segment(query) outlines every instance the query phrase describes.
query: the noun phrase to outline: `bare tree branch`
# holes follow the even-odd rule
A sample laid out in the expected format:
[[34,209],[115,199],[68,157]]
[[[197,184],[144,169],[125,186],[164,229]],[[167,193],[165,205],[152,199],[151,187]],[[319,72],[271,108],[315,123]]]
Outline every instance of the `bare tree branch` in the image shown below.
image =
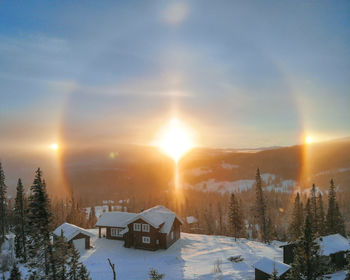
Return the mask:
[[116,277],[115,264],[111,263],[110,259],[108,257],[108,261],[113,273],[113,280],[116,280]]

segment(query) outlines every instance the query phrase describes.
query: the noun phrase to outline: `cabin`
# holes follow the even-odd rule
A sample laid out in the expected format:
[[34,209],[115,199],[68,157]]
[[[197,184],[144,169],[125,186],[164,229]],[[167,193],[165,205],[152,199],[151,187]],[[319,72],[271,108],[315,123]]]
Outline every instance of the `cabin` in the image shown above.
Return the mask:
[[[346,254],[350,249],[350,245],[349,240],[345,238],[339,234],[331,234],[333,235],[324,236],[317,238],[316,241],[320,247],[320,255],[323,260],[330,265],[340,269],[344,267],[346,263]],[[294,248],[296,247],[296,243],[288,243],[288,244],[280,246],[283,250],[283,262],[287,264],[293,263],[294,259]]]
[[102,236],[102,231],[104,228],[105,232],[104,236],[107,239],[125,240],[122,233],[124,229],[125,230],[128,224],[127,223],[128,221],[137,216],[137,214],[135,213],[121,212],[116,211],[114,212],[104,212],[98,220],[95,226],[98,227],[99,231],[99,238],[103,237]]
[[174,242],[180,238],[180,227],[183,223],[181,219],[173,212],[163,206],[156,206],[140,213],[128,222],[128,227],[125,231],[125,247],[132,247],[140,249],[153,250],[162,249],[166,249],[171,246]]
[[253,265],[253,266],[255,270],[255,280],[268,280],[273,274],[276,270],[278,278],[282,280],[285,280],[291,267],[287,264],[280,262],[264,257],[254,264]]
[[99,219],[96,224],[99,229],[99,236],[101,239],[101,228],[106,228],[106,233],[105,237],[108,239],[124,240],[124,246],[128,248],[133,247],[137,249],[151,250],[166,249],[169,247],[180,238],[180,227],[183,223],[181,219],[173,212],[163,206],[155,206],[155,207],[148,209],[137,214],[124,212],[108,212],[103,214]]
[[90,238],[94,236],[93,234],[84,229],[72,224],[68,223],[63,223],[63,224],[56,228],[53,233],[54,235],[54,240],[56,236],[57,237],[62,236],[66,239],[68,243],[73,243],[76,248],[79,249],[86,248],[84,249],[89,249],[91,248],[90,243]]

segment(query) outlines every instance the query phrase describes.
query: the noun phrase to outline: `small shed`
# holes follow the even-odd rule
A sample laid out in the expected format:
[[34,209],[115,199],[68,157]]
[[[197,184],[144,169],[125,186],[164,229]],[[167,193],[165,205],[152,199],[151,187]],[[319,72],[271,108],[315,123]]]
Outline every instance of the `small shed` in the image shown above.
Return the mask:
[[277,272],[277,276],[282,280],[286,279],[287,274],[291,267],[292,266],[264,257],[259,260],[259,261],[252,265],[255,269],[255,280],[268,280],[273,274],[274,270],[278,271]]
[[294,250],[296,246],[296,244],[294,243],[287,243],[289,244],[282,245],[279,247],[283,249],[283,262],[287,264],[292,264],[294,260]]
[[90,243],[90,238],[94,236],[93,234],[86,230],[75,225],[68,223],[63,223],[63,224],[56,228],[53,233],[55,236],[59,236],[63,235],[67,241],[67,242],[72,243],[77,247],[85,247],[85,249],[87,249],[91,248]]
[[[319,244],[320,250],[319,252],[321,257],[328,263],[333,265],[337,268],[342,268],[346,263],[346,255],[345,257],[346,252],[350,251],[350,244],[348,239],[339,234],[333,234],[331,235],[323,236],[316,239],[315,241]],[[293,263],[294,259],[294,249],[297,243],[293,242],[285,245],[280,246],[283,250],[283,262],[287,264]]]
[[328,260],[329,263],[334,265],[335,267],[340,268],[344,267],[346,263],[346,252],[350,251],[350,244],[348,239],[339,234],[334,234],[326,236],[320,237],[316,240],[319,244],[320,248],[320,255]]

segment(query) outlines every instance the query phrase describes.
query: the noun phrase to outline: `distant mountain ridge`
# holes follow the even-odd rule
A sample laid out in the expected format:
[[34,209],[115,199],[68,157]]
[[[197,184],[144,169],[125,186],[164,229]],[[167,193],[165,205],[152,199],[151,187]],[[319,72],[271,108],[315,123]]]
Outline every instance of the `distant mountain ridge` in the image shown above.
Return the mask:
[[[174,164],[172,160],[159,152],[156,148],[148,146],[124,146],[120,148],[89,149],[81,150],[67,150],[62,152],[60,163],[60,174],[54,169],[58,167],[49,159],[44,157],[38,158],[21,154],[1,156],[9,189],[13,192],[18,176],[22,178],[28,187],[32,182],[35,168],[39,166],[43,169],[49,188],[58,190],[62,187],[56,178],[63,175],[66,184],[76,193],[83,196],[92,193],[96,196],[107,197],[106,195],[116,193],[151,193],[157,191],[165,191],[170,187],[174,174]],[[341,139],[309,145],[297,145],[289,147],[269,147],[246,151],[231,149],[221,149],[197,148],[188,153],[179,163],[183,183],[194,186],[210,180],[217,182],[234,182],[242,180],[254,180],[256,170],[259,166],[263,174],[271,174],[275,178],[272,183],[276,182],[276,188],[281,187],[277,184],[288,180],[298,182],[305,166],[305,161],[307,156],[308,181],[305,182],[305,188],[314,182],[322,188],[326,188],[332,176],[337,184],[350,189],[350,137]]]

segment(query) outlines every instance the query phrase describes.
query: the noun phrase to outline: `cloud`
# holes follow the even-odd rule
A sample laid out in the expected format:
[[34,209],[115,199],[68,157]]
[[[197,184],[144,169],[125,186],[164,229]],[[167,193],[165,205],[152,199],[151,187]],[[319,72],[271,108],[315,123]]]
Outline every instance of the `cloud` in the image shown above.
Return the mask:
[[172,25],[176,25],[180,24],[185,21],[188,16],[189,12],[189,7],[187,3],[175,1],[171,3],[163,10],[162,14],[162,18],[165,23]]

